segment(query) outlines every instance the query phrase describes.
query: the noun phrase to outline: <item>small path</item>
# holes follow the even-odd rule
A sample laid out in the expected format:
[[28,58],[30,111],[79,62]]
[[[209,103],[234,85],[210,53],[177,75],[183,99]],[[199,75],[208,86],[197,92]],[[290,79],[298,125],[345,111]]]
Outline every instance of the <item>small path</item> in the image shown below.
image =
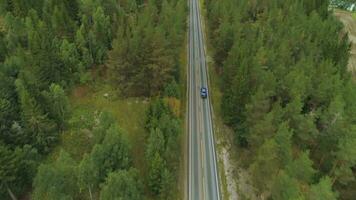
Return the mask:
[[334,16],[340,20],[343,23],[345,31],[347,31],[351,45],[350,56],[348,65],[348,69],[354,74],[356,74],[356,19],[353,17],[351,12],[335,9],[334,12]]

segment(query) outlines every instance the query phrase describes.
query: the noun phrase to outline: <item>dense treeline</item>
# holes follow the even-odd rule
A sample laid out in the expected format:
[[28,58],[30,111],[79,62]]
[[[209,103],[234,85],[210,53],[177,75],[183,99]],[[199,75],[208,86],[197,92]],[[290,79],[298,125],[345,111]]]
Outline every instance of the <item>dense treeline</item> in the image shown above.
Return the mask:
[[120,88],[123,93],[128,96],[135,96],[139,95],[148,96],[156,95],[164,88],[164,84],[176,81],[178,82],[180,78],[179,69],[179,54],[183,46],[182,43],[185,36],[186,11],[186,4],[184,0],[179,0],[178,2],[172,1],[148,1],[147,10],[129,18],[125,21],[121,21],[122,26],[116,33],[117,36],[113,43],[113,49],[109,55],[109,66],[114,81]]
[[178,176],[178,172],[180,157],[180,137],[181,128],[180,121],[169,106],[161,99],[160,99],[152,102],[152,103],[147,112],[147,117],[146,128],[149,133],[145,157],[146,157],[148,169],[148,177],[147,184],[151,193],[156,197],[163,199],[175,199],[178,193],[176,189]]
[[356,90],[347,69],[349,45],[347,35],[343,33],[341,24],[327,11],[328,0],[286,0],[264,1],[233,0],[215,1],[208,0],[207,4],[209,29],[214,49],[214,59],[216,63],[216,69],[222,77],[222,109],[224,121],[234,129],[237,143],[246,149],[245,153],[249,155],[245,165],[251,173],[256,191],[261,197],[278,200],[289,199],[351,199],[355,198],[356,156],[356,125]]
[[[55,163],[44,164],[38,168],[39,164],[58,142],[60,134],[67,130],[71,112],[70,104],[66,94],[76,85],[87,83],[91,78],[91,71],[98,70],[110,75],[110,79],[122,96],[142,96],[151,97],[162,93],[179,94],[177,85],[180,81],[178,54],[181,50],[185,29],[186,3],[182,0],[148,1],[134,0],[0,0],[0,175],[0,196],[13,199],[28,190],[38,169],[38,173],[34,182],[34,197],[38,199],[75,198],[89,190],[89,196],[98,195],[104,199],[115,199],[119,194],[115,193],[116,187],[129,188],[126,194],[121,194],[123,199],[141,199],[142,184],[137,171],[131,167],[130,155],[126,155],[126,142],[120,143],[120,131],[117,127],[111,129],[97,142],[92,152],[77,166],[68,153],[63,152]],[[101,160],[113,153],[115,160]],[[124,156],[127,160],[125,165],[121,162]],[[106,162],[109,166],[95,166]],[[169,173],[174,173],[172,168],[167,166]],[[85,174],[75,176],[78,170]],[[50,182],[59,187],[52,188]],[[115,144],[111,143],[113,139],[118,139]],[[101,190],[99,184],[104,185]],[[121,152],[111,152],[116,150]]]

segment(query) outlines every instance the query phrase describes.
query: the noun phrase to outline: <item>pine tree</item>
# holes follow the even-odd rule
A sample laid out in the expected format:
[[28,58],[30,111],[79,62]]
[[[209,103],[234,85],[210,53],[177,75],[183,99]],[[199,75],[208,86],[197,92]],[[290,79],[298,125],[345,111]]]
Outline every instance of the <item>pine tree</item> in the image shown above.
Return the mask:
[[299,188],[298,182],[283,171],[281,171],[277,177],[273,186],[272,191],[272,198],[275,200],[286,200],[284,199],[293,200],[298,200],[303,199],[301,192]]
[[334,200],[338,199],[338,195],[332,189],[332,185],[331,180],[329,177],[325,177],[321,179],[318,184],[312,186],[309,195],[308,199],[311,200]]
[[156,153],[160,154],[160,155],[164,152],[165,146],[165,140],[164,136],[162,132],[159,128],[154,129],[156,130],[152,130],[149,136],[147,143],[146,154],[146,158],[149,163],[154,157]]
[[0,180],[0,193],[3,197],[8,196],[12,199],[16,199],[16,195],[22,193],[26,190],[26,186],[31,183],[36,171],[39,161],[39,157],[37,151],[30,146],[25,144],[22,148],[16,147],[15,149],[11,149],[7,145],[0,144]]
[[265,142],[260,148],[254,161],[251,165],[250,168],[251,174],[253,174],[253,180],[254,184],[258,190],[259,191],[261,192],[266,189],[270,190],[274,181],[274,179],[277,174],[279,170],[279,164],[277,154],[277,146],[276,142],[272,139],[270,139]]
[[98,177],[100,182],[104,181],[108,174],[116,170],[129,168],[131,164],[131,158],[129,152],[129,146],[127,141],[123,138],[121,130],[116,126],[112,126],[107,132],[102,144],[95,145],[90,155],[93,163],[98,171]]
[[57,134],[55,133],[56,125],[51,120],[47,118],[47,115],[43,113],[43,112],[37,104],[36,100],[32,97],[25,87],[24,82],[19,78],[16,82],[16,89],[19,95],[20,104],[22,112],[22,117],[21,115],[22,120],[25,125],[27,134],[26,138],[28,143],[32,144],[38,148],[40,152],[48,152],[49,149],[57,139]]
[[43,95],[46,101],[47,106],[48,116],[52,119],[57,123],[60,130],[62,130],[65,128],[69,114],[69,110],[70,110],[69,106],[69,102],[67,97],[64,91],[59,85],[53,84],[50,87],[48,92],[46,91],[43,92]]
[[82,191],[88,191],[89,196],[91,200],[93,199],[93,195],[94,191],[98,186],[100,182],[99,176],[97,167],[90,156],[86,154],[81,161],[78,167],[78,184],[81,192]]
[[165,162],[161,157],[158,152],[156,152],[151,160],[149,164],[148,179],[148,185],[151,192],[155,195],[156,195],[160,194],[162,186],[163,173],[165,168]]
[[316,172],[314,168],[313,169],[313,164],[312,160],[310,160],[309,156],[309,152],[307,151],[308,152],[303,152],[301,155],[287,166],[287,172],[290,176],[294,178],[300,182],[309,183],[311,183]]
[[143,197],[142,193],[143,189],[143,186],[139,178],[138,171],[134,169],[131,169],[127,171],[126,170],[122,170],[109,174],[105,184],[102,189],[100,193],[100,199],[105,200],[127,199],[134,200],[141,200]]
[[76,166],[74,161],[67,152],[61,151],[58,159],[54,163],[50,164],[43,164],[39,167],[38,172],[34,180],[34,188],[33,197],[36,199],[47,199],[47,198],[55,200],[58,199],[72,199],[76,197],[78,189],[77,182],[76,170]]
[[92,17],[93,17],[93,24],[91,29],[89,32],[89,43],[93,44],[94,49],[93,54],[94,62],[98,64],[102,64],[106,56],[106,51],[110,48],[111,42],[111,40],[110,17],[106,16],[103,10],[103,8],[99,7],[98,7]]
[[278,148],[278,156],[281,162],[282,166],[284,166],[288,164],[292,161],[292,138],[293,134],[292,130],[290,130],[287,124],[288,123],[282,123],[279,127],[275,136],[275,140],[277,144]]
[[17,199],[15,195],[12,190],[11,185],[17,181],[19,181],[18,179],[20,174],[21,158],[14,152],[9,149],[5,146],[4,145],[0,145],[0,173],[1,183],[0,194],[4,194],[4,196],[7,192],[9,196],[14,200]]

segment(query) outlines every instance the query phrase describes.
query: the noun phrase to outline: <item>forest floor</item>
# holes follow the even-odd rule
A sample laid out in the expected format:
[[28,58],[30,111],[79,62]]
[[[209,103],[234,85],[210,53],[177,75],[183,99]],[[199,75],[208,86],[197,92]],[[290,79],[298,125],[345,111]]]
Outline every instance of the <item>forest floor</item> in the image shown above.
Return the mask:
[[344,25],[345,31],[347,31],[349,36],[349,41],[350,39],[351,45],[350,56],[349,63],[348,67],[352,74],[355,75],[356,75],[356,20],[355,13],[350,12],[342,10],[336,9],[334,10],[334,14]]

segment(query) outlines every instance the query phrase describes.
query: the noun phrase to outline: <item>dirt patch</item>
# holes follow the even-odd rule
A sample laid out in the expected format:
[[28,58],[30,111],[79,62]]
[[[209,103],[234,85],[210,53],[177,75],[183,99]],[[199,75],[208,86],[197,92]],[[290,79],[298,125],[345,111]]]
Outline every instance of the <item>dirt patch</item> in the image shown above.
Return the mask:
[[229,151],[225,148],[223,147],[219,155],[221,160],[222,160],[224,167],[224,171],[226,179],[227,185],[227,189],[230,196],[229,196],[231,200],[238,200],[237,187],[237,185],[233,177],[235,176],[235,168],[232,164],[230,160],[231,160]]
[[217,150],[218,157],[223,169],[224,176],[223,176],[226,180],[225,185],[227,192],[223,199],[236,200],[255,200],[262,199],[257,197],[255,190],[251,182],[251,176],[248,171],[241,166],[241,156],[243,156],[243,151],[236,146],[233,141],[233,133],[231,129],[224,125],[220,124],[218,125],[220,126],[215,128],[218,133],[222,133],[218,139],[217,143],[218,147],[218,152]]
[[87,95],[89,91],[89,90],[88,86],[80,86],[76,87],[73,91],[72,97],[73,96],[75,98],[82,98],[86,96],[87,96]]
[[341,10],[334,10],[334,16],[340,20],[344,25],[344,29],[348,32],[349,39],[351,43],[350,57],[348,65],[348,69],[352,72],[352,74],[356,75],[356,20],[352,15],[353,13]]

